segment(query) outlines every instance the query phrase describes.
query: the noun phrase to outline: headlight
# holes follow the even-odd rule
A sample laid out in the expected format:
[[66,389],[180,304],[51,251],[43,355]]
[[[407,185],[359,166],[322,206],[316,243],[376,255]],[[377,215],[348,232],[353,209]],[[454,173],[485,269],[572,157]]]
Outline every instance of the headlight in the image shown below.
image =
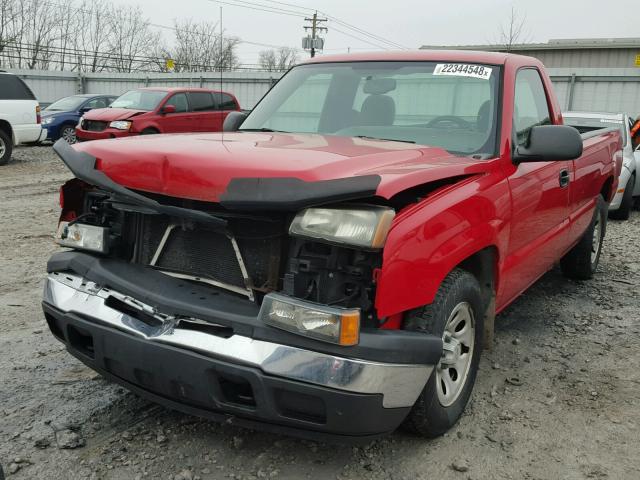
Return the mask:
[[121,130],[129,130],[131,126],[132,122],[130,121],[114,121],[110,122],[109,127]]
[[47,125],[52,123],[54,119],[51,117],[45,117],[47,118],[43,118],[41,122],[42,125]]
[[108,248],[107,244],[108,232],[107,228],[77,223],[69,226],[69,222],[60,222],[56,235],[56,242],[62,246],[87,250],[103,253],[107,253]]
[[298,213],[290,225],[289,232],[292,235],[307,237],[343,244],[375,249],[379,249],[383,247],[395,213],[391,208],[372,206],[363,206],[355,208],[310,208]]
[[359,340],[360,318],[360,310],[332,307],[299,300],[283,295],[271,292],[264,297],[260,312],[260,317],[264,323],[295,333],[317,339],[345,346],[349,346],[357,344]]
[[81,128],[83,120],[84,120],[84,117],[80,117],[80,118],[76,127],[79,128]]

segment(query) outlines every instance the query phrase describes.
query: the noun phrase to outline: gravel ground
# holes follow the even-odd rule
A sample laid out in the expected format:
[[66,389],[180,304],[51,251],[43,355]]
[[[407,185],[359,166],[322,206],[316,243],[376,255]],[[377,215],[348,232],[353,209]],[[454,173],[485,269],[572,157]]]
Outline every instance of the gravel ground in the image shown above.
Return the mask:
[[593,281],[582,283],[565,280],[557,270],[551,271],[497,319],[495,347],[484,355],[472,400],[459,424],[446,436],[429,441],[400,432],[361,447],[326,445],[211,423],[159,407],[103,380],[77,361],[48,333],[39,305],[47,257],[57,249],[51,238],[58,216],[57,187],[70,176],[49,147],[18,148],[13,162],[0,168],[0,196],[4,210],[0,232],[0,325],[0,462],[9,478],[85,479],[293,479],[636,479],[640,478],[640,288],[640,212],[634,212],[630,222],[610,222],[599,272]]

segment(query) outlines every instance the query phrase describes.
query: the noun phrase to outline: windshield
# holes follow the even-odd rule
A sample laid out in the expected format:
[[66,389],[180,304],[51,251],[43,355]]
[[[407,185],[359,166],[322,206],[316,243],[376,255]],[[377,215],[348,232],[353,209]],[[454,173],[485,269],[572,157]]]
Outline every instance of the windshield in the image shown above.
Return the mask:
[[78,109],[87,99],[86,97],[74,96],[70,96],[58,100],[44,109],[47,111],[74,111]]
[[430,62],[354,62],[303,65],[292,69],[262,100],[243,123],[240,130],[269,130],[302,133],[315,133],[351,137],[364,137],[408,142],[441,147],[453,153],[494,155],[496,148],[496,131],[500,68],[495,66]]
[[110,108],[121,108],[137,110],[151,111],[155,109],[161,101],[167,94],[167,92],[150,90],[133,90],[125,93],[115,100],[110,106]]
[[618,128],[620,131],[621,137],[623,141],[623,146],[626,146],[626,131],[624,125],[624,121],[620,119],[620,120],[604,118],[590,118],[571,116],[563,116],[564,123],[577,129],[581,134],[600,129],[609,128]]

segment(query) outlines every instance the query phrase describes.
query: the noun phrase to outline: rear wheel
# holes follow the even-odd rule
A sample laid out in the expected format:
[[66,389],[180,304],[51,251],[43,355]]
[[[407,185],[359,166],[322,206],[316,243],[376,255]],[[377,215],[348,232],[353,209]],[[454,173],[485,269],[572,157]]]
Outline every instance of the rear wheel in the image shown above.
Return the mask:
[[0,165],[4,165],[9,162],[12,152],[12,147],[13,147],[11,138],[4,131],[0,130]]
[[72,144],[76,143],[77,139],[76,138],[75,129],[76,128],[70,125],[66,125],[61,128],[60,134],[60,138],[63,138],[67,143]]
[[626,220],[629,218],[631,210],[633,206],[633,193],[635,185],[635,172],[629,179],[626,186],[621,203],[618,209],[614,211],[609,211],[609,218],[617,220]]
[[474,275],[457,268],[447,276],[441,285],[433,303],[411,312],[405,322],[405,329],[443,336],[443,354],[423,390],[404,423],[405,428],[427,437],[433,437],[441,435],[451,428],[461,416],[470,397],[477,373],[482,345],[483,321],[483,305],[480,286]]
[[568,277],[578,280],[586,280],[591,278],[596,271],[601,253],[603,241],[606,232],[607,208],[604,198],[599,195],[597,199],[596,207],[592,221],[577,245],[575,246],[562,258],[560,263],[563,274]]

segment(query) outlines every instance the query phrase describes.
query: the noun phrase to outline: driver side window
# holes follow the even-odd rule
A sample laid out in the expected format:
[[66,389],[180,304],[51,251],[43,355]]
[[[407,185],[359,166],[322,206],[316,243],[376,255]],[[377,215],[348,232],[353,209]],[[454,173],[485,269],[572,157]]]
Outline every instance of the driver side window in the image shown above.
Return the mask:
[[517,145],[526,145],[528,141],[531,129],[535,126],[551,124],[550,114],[548,108],[547,99],[541,78],[537,70],[532,68],[529,68],[518,71],[516,79],[513,123],[517,138]]
[[188,111],[188,105],[187,98],[185,93],[177,93],[168,100],[165,105],[171,105],[175,106],[176,113],[183,113]]
[[85,104],[84,108],[89,109],[105,108],[107,107],[107,103],[105,98],[97,98],[92,100],[91,100]]

